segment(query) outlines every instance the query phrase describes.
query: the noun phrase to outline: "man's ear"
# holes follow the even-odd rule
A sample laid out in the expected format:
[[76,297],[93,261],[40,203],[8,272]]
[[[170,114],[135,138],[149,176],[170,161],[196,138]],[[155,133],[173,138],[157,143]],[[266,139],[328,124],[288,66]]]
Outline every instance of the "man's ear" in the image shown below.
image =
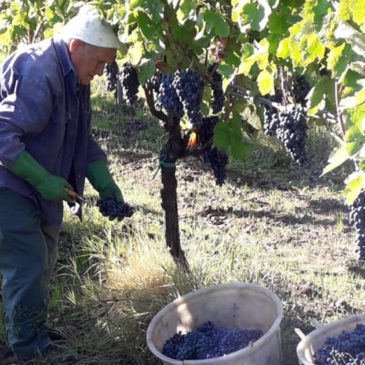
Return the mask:
[[81,41],[77,39],[72,39],[71,41],[70,39],[68,46],[70,53],[74,53],[75,51],[81,47],[83,47],[84,43]]

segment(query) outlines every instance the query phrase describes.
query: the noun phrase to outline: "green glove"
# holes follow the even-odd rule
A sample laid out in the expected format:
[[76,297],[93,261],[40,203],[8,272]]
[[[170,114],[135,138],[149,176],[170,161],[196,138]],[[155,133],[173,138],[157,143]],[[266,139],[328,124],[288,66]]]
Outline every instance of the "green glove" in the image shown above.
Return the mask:
[[65,180],[57,176],[51,174],[32,157],[28,152],[24,151],[19,156],[10,166],[9,169],[14,174],[30,183],[41,195],[46,200],[64,200],[70,202],[74,202],[74,199],[68,195],[64,188],[66,188],[73,191],[72,186]]
[[86,176],[90,182],[94,189],[98,191],[101,199],[112,198],[118,202],[124,202],[122,194],[119,188],[112,177],[106,164],[103,160],[98,160],[87,165]]

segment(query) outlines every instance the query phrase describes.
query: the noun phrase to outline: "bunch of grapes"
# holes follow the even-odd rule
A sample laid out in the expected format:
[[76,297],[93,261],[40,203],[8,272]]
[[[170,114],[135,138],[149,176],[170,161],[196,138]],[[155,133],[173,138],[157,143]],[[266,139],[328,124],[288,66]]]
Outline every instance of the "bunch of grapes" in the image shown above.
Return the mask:
[[287,152],[294,161],[300,165],[304,163],[306,159],[305,154],[305,145],[307,134],[307,129],[306,116],[302,107],[296,107],[286,112],[279,112],[280,125],[278,129],[277,127],[276,134],[277,138],[282,142]]
[[183,70],[177,70],[174,74],[172,85],[176,92],[180,100],[191,124],[197,127],[201,124],[202,118],[200,107],[202,100],[204,84],[199,75],[199,74],[189,69]]
[[348,331],[342,331],[340,335],[336,337],[328,337],[322,347],[315,352],[315,365],[335,365],[339,364],[354,365],[363,365],[365,362],[365,325],[361,324],[357,324],[355,328],[352,332]]
[[[266,104],[263,104],[264,108],[264,122],[263,126],[264,134],[267,136],[276,136],[276,132],[279,126],[280,122],[277,112],[277,109]],[[281,103],[282,101],[282,97],[279,93],[272,96],[268,96],[268,100],[272,102]]]
[[181,331],[167,340],[163,347],[162,351],[164,355],[177,360],[202,360],[226,355],[244,348],[253,342],[257,341],[263,334],[261,330],[247,329],[238,329],[232,330],[222,327],[217,327],[210,321],[205,323],[195,331],[188,332],[187,334],[182,334]]
[[159,110],[160,109],[164,108],[168,114],[181,119],[184,114],[183,106],[172,84],[173,80],[173,75],[163,75],[160,82],[159,92],[157,97],[156,106]]
[[137,101],[137,97],[138,89],[140,84],[138,79],[138,75],[136,69],[129,63],[125,63],[121,69],[119,75],[119,79],[122,87],[122,91],[123,97],[129,105],[133,105]]
[[222,75],[217,72],[216,70],[217,64],[215,63],[208,67],[207,72],[212,77],[213,81],[212,90],[213,88],[213,97],[212,110],[213,114],[215,114],[219,113],[222,109],[224,105],[225,99],[223,90],[222,85],[222,79],[223,81]]
[[311,89],[311,87],[303,75],[296,77],[293,82],[293,92],[294,98],[296,103],[300,103],[303,106],[305,106],[307,101],[306,102],[306,97]]
[[110,91],[115,91],[117,87],[117,84],[119,69],[116,61],[115,61],[111,63],[107,63],[105,66],[104,73],[106,77],[107,81],[107,90]]
[[214,134],[214,128],[215,126],[218,122],[218,117],[216,116],[212,116],[208,117],[204,117],[201,124],[197,130],[200,142],[203,148],[204,147],[205,147],[203,151],[203,158],[205,163],[211,162],[209,160],[209,153],[211,149],[211,144],[209,144]]
[[226,153],[218,150],[218,149],[214,147],[214,148],[210,149],[209,152],[208,158],[210,162],[215,178],[216,182],[216,185],[221,186],[223,185],[226,177],[226,165],[227,167],[229,161]]
[[121,221],[126,217],[130,217],[134,214],[135,210],[133,207],[126,203],[122,202],[117,202],[113,199],[112,198],[109,198],[105,199],[99,199],[96,204],[99,208],[100,213],[104,216],[109,218],[111,221],[115,219],[119,220],[117,221]]
[[365,260],[365,191],[362,190],[358,196],[350,207],[349,221],[351,226],[355,229],[355,239],[354,241],[359,260]]

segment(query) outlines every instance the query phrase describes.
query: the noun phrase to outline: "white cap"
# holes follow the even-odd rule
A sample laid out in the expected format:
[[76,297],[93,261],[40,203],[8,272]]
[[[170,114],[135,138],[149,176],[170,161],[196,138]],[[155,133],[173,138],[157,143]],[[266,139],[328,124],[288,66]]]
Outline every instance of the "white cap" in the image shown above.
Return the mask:
[[78,14],[73,18],[61,29],[60,34],[62,38],[66,40],[73,39],[77,39],[94,46],[117,49],[121,48],[121,44],[111,25],[101,18],[97,9],[87,4],[81,7]]

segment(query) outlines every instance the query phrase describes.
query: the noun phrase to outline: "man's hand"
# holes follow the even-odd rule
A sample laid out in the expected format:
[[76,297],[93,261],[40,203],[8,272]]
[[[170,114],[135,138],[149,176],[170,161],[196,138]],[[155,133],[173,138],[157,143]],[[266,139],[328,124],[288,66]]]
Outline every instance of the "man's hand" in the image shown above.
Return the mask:
[[103,160],[99,160],[94,162],[87,165],[87,170],[86,175],[91,184],[99,193],[101,199],[105,199],[110,198],[114,199],[118,203],[124,202],[124,200],[121,191],[117,185],[112,177],[106,164]]
[[73,187],[68,182],[62,178],[51,174],[32,157],[28,152],[24,151],[9,167],[9,170],[19,177],[25,180],[33,186],[41,195],[46,200],[64,200],[70,202],[75,201],[72,197],[68,195],[64,188],[66,188],[73,191]]

